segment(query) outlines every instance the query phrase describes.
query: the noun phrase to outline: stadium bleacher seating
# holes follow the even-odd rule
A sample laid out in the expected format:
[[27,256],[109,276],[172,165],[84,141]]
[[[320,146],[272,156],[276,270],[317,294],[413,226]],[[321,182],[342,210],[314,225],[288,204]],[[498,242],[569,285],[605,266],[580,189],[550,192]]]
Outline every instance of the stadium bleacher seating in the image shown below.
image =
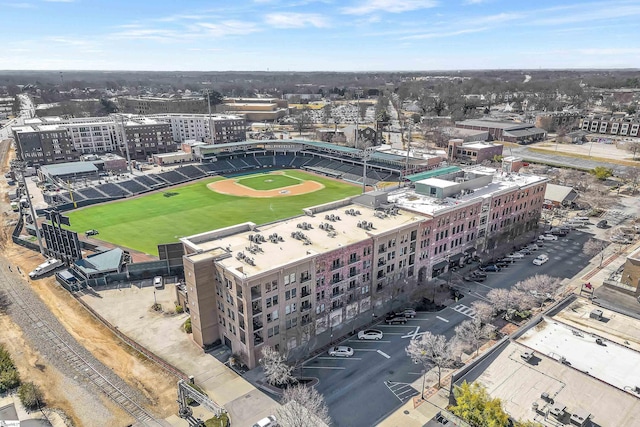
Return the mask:
[[147,187],[138,182],[134,179],[133,179],[125,181],[119,182],[116,184],[125,189],[130,193],[133,194],[139,194],[144,192],[149,191],[149,187]]
[[87,187],[88,188],[78,189],[74,192],[77,194],[80,194],[83,198],[88,199],[103,199],[107,197],[104,193],[100,192],[96,189],[95,188]]
[[205,176],[205,172],[195,166],[191,165],[187,165],[176,169],[176,171],[177,171],[183,175],[191,179],[197,179]]
[[162,181],[158,180],[154,178],[154,175],[144,175],[142,176],[135,176],[134,180],[143,185],[151,189],[151,188],[155,188],[166,184]]
[[167,171],[159,174],[156,174],[155,177],[159,178],[165,181],[170,185],[175,184],[181,183],[187,181],[188,179],[186,176],[179,173],[175,171]]
[[274,156],[256,156],[255,158],[259,164],[263,167],[272,167],[274,164]]
[[101,191],[110,197],[125,197],[128,193],[126,190],[112,183],[106,183],[95,187],[100,191]]

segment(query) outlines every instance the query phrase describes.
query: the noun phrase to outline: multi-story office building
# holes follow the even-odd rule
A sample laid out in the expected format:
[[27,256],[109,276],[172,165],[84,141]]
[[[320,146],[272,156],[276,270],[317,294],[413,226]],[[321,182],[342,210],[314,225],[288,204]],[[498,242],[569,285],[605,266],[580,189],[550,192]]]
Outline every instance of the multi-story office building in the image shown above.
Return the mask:
[[[212,115],[210,119],[208,114],[174,114],[159,114],[151,117],[168,122],[171,126],[173,141],[183,142],[188,140],[192,140],[210,143],[224,143],[246,141],[246,127],[244,118],[237,115],[228,115],[218,114]],[[212,140],[210,130],[210,122],[214,130]]]
[[607,116],[590,116],[581,119],[580,125],[580,129],[587,132],[592,133],[623,136],[634,137],[640,136],[640,118],[637,116],[619,116],[609,115]]
[[219,341],[244,356],[249,367],[256,366],[262,346],[269,345],[283,351],[313,350],[321,341],[315,337],[342,334],[341,327],[361,319],[370,319],[376,308],[396,298],[412,285],[436,276],[469,257],[475,252],[494,248],[510,238],[537,227],[546,185],[544,178],[514,174],[502,175],[491,169],[478,167],[457,171],[416,182],[415,188],[405,188],[389,193],[375,191],[350,199],[305,209],[306,215],[261,226],[247,223],[183,238],[187,306],[191,314],[194,340],[202,347]]
[[480,164],[486,160],[492,161],[497,156],[502,156],[503,150],[503,145],[490,142],[466,142],[462,139],[451,139],[448,143],[448,160],[468,164]]
[[242,115],[249,121],[263,122],[264,121],[275,121],[287,115],[288,113],[288,101],[276,98],[225,98],[222,104],[216,106],[216,110],[220,112]]
[[79,159],[81,153],[76,150],[66,129],[58,125],[47,125],[23,126],[12,128],[17,150],[17,157],[30,165],[35,166],[50,164],[71,162]]
[[208,109],[208,104],[206,98],[201,97],[193,98],[174,98],[152,97],[121,97],[117,99],[123,111],[139,115],[143,115],[165,113],[178,113],[191,114],[206,113]]

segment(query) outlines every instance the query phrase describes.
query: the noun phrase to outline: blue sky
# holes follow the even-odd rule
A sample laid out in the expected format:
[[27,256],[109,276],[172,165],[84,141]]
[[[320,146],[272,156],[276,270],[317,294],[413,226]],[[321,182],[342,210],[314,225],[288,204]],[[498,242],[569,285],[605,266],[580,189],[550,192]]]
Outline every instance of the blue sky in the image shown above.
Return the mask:
[[359,71],[434,70],[508,68],[640,68],[640,0],[567,1],[533,0],[240,0],[228,1],[178,0],[18,0],[0,0],[1,36],[4,42],[0,52],[0,69],[176,70],[327,71]]

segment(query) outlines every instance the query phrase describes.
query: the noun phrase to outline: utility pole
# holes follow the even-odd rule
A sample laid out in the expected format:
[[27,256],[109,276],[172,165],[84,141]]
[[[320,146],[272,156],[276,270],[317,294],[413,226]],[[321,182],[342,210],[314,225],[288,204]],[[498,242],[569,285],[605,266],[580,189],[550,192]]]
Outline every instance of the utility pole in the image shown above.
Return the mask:
[[411,125],[409,122],[409,134],[407,144],[407,151],[405,161],[404,177],[406,178],[407,174],[408,174],[409,164],[410,151],[411,135]]
[[211,144],[215,144],[215,135],[212,118],[211,106],[211,102],[210,98],[211,94],[211,89],[207,89],[208,110],[209,120],[209,124],[210,142]]
[[[20,167],[21,181],[22,181],[33,221],[35,227],[36,235],[40,252],[44,256],[46,256],[46,252],[44,248],[35,210],[31,198],[26,181],[25,175],[26,163],[21,162]],[[20,208],[22,214],[22,205]]]
[[129,168],[129,173],[133,175],[132,166],[129,148],[127,140],[125,124],[124,117],[124,115],[120,114],[120,120],[122,128],[122,137],[125,150],[127,159],[127,163]]

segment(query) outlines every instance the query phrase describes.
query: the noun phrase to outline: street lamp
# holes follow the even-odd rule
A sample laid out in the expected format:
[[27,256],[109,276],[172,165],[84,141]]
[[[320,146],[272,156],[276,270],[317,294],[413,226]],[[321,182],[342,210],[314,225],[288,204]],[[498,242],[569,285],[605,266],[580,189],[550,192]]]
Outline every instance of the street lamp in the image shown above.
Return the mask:
[[422,371],[423,378],[421,396],[421,400],[425,400],[424,394],[426,377],[427,371],[428,370],[424,369]]

